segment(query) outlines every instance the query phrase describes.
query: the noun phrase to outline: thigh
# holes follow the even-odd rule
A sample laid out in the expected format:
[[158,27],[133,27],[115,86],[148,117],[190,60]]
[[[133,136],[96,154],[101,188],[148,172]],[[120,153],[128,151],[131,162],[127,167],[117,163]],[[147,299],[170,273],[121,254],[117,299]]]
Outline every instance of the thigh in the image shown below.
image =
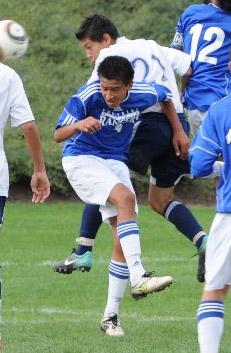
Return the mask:
[[[168,138],[166,142],[166,147],[163,153],[159,156],[153,158],[151,162],[151,171],[150,184],[162,188],[169,188],[175,186],[180,180],[184,175],[190,175],[190,165],[188,160],[182,160],[180,157],[176,156],[174,148],[172,142],[172,132],[170,137],[170,143]],[[182,126],[184,130],[187,135],[189,134],[189,126],[188,122],[184,119],[180,119]]]
[[[114,160],[107,160],[106,163],[111,171],[118,179],[119,183],[121,183],[130,191],[134,194],[135,194],[135,192],[130,179],[130,176],[128,167],[122,162]],[[104,222],[108,223],[108,219],[117,215],[117,211],[115,207],[108,202],[106,202],[105,205],[101,205],[100,207],[100,211],[102,215],[102,218]],[[138,209],[137,200],[135,203],[135,210],[136,214],[138,213]]]
[[212,224],[208,239],[208,242],[206,250],[206,260],[205,264],[206,268],[206,273],[205,277],[206,281],[205,290],[207,291],[223,289],[227,285],[231,284],[231,214],[216,214],[216,215]]
[[129,169],[138,173],[142,175],[146,175],[149,167],[154,159],[156,160],[165,154],[172,144],[172,130],[169,124],[167,118],[164,117],[160,118],[154,118],[148,117],[140,123],[138,127],[135,135],[129,147],[128,164]]
[[104,159],[93,156],[86,156],[82,155],[80,156],[68,157],[64,157],[62,161],[64,170],[70,183],[75,191],[82,201],[90,204],[105,205],[109,196],[110,192],[116,184],[120,183],[119,178],[113,172],[109,167]]

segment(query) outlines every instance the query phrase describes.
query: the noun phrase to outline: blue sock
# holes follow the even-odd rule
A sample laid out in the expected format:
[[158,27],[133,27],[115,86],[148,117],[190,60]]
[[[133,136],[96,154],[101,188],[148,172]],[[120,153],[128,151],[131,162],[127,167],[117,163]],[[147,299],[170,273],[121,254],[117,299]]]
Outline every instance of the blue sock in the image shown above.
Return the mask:
[[177,229],[191,241],[195,244],[198,250],[202,244],[204,239],[207,235],[202,228],[189,209],[183,204],[177,201],[171,201],[166,207],[163,214],[164,217],[173,224],[174,224]]
[[94,241],[94,240],[99,229],[102,223],[102,219],[101,214],[99,211],[99,205],[94,205],[86,204],[84,208],[81,222],[80,233],[80,239],[87,239],[82,242],[85,244],[79,244],[75,252],[78,255],[82,255],[86,252],[88,251],[92,251],[92,245],[87,245],[95,242]]

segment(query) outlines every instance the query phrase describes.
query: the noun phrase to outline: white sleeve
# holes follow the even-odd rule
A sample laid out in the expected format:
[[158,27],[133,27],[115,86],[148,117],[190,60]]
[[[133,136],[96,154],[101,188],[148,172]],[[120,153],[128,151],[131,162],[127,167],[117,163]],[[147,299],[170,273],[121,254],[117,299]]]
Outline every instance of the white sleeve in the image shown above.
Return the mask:
[[191,63],[191,59],[190,55],[175,49],[167,47],[161,47],[161,50],[162,54],[167,62],[168,62],[173,69],[178,75],[182,76],[187,72],[190,67]]
[[31,110],[26,94],[24,90],[23,84],[19,76],[15,71],[13,76],[12,74],[12,77],[10,89],[11,104],[10,109],[11,125],[12,127],[16,127],[26,122],[35,120],[35,119]]

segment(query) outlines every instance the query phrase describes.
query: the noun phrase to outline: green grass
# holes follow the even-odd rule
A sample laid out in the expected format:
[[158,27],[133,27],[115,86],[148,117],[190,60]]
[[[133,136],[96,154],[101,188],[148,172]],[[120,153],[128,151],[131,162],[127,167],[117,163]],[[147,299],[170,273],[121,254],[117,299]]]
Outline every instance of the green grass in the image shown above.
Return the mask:
[[[195,252],[194,247],[167,222],[155,214],[146,206],[140,207],[139,222],[142,233],[143,262],[148,270],[155,269],[159,275],[168,274],[174,276],[175,282],[171,288],[137,302],[131,299],[128,290],[121,306],[121,321],[126,334],[123,338],[107,338],[99,329],[99,324],[106,300],[107,292],[107,268],[112,248],[112,237],[108,226],[102,226],[97,238],[94,251],[95,265],[89,273],[75,272],[68,277],[52,272],[52,264],[67,255],[73,245],[80,223],[82,205],[71,203],[49,203],[42,205],[32,205],[28,203],[7,203],[5,222],[1,237],[1,261],[3,265],[4,291],[2,332],[5,343],[5,353],[150,353],[191,353],[198,352],[195,315],[202,288],[195,278],[197,258],[189,259]],[[194,208],[193,211],[207,231],[214,214],[214,208]],[[227,302],[226,329],[222,346],[222,353],[230,352],[228,337],[228,332],[231,328],[231,321],[228,317],[230,308]]]

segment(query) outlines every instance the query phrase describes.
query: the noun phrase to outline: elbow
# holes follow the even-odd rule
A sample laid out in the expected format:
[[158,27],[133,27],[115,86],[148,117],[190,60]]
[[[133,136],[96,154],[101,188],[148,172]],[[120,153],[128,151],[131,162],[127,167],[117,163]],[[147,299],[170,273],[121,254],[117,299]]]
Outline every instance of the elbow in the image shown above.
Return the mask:
[[54,134],[54,139],[56,143],[58,143],[62,142],[62,140],[60,136],[59,135],[58,131],[56,130]]

